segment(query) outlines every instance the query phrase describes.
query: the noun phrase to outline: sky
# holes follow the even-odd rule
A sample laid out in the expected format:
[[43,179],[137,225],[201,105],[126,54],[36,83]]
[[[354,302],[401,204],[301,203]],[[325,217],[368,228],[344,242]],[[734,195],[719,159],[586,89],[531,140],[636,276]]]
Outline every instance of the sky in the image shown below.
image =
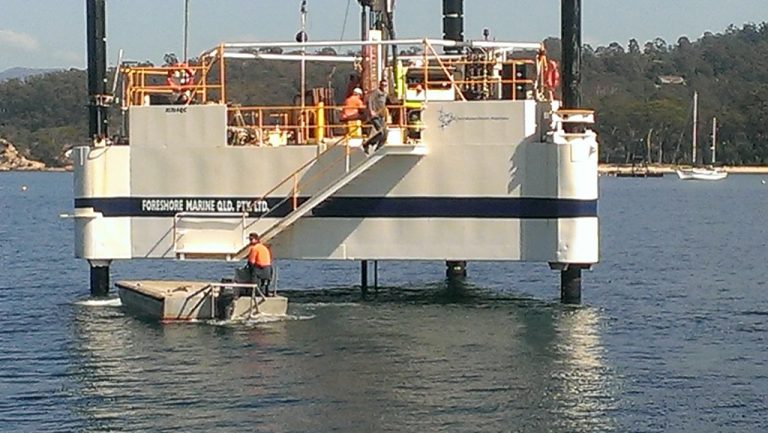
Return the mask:
[[[634,38],[642,44],[659,36],[672,45],[683,35],[694,41],[706,32],[721,33],[731,24],[741,27],[745,23],[760,23],[768,21],[768,0],[582,0],[582,40],[596,48],[617,42],[626,47],[628,40]],[[0,71],[15,67],[44,68],[84,68],[86,60],[85,23],[85,0],[0,0]],[[300,26],[299,11],[300,0],[190,0],[189,55],[193,57],[221,42],[291,41]],[[181,56],[183,52],[184,0],[107,0],[107,48],[110,66],[116,62],[118,50],[123,49],[125,59],[161,64],[165,53],[173,52]],[[464,0],[465,39],[482,39],[483,28],[489,28],[492,38],[505,41],[536,42],[560,34],[560,0]],[[360,10],[356,0],[308,0],[307,32],[310,40],[352,39],[359,35]],[[395,8],[395,29],[399,38],[441,37],[441,0],[397,0]],[[346,10],[350,13],[344,26]]]

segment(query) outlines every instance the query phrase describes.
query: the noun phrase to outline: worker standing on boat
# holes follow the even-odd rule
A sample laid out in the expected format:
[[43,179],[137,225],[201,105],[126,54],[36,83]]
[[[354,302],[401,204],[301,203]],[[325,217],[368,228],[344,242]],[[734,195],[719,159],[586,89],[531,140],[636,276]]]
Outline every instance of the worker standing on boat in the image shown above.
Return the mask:
[[249,233],[249,239],[250,245],[248,255],[248,267],[250,271],[251,279],[251,284],[258,284],[263,291],[265,296],[270,296],[269,292],[269,288],[272,278],[272,256],[268,247],[260,242],[260,236],[256,233]]
[[387,128],[388,110],[387,106],[388,92],[388,83],[386,79],[382,79],[379,83],[379,87],[370,93],[368,99],[368,108],[374,130],[371,136],[368,140],[365,146],[366,153],[371,146],[374,151],[385,143],[388,132]]

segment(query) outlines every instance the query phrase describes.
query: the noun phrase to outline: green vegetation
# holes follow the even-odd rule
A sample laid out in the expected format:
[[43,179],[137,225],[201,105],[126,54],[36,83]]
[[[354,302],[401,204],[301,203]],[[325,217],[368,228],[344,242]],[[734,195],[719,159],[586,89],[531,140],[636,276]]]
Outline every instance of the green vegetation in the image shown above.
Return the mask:
[[[617,44],[592,49],[585,46],[583,60],[584,78],[583,96],[584,106],[596,108],[600,146],[600,161],[618,163],[630,161],[634,155],[653,162],[673,163],[690,161],[690,147],[692,131],[692,96],[695,89],[699,95],[699,120],[698,137],[703,149],[711,145],[711,124],[713,116],[718,118],[717,144],[717,159],[727,164],[768,164],[768,22],[757,25],[747,25],[740,29],[731,27],[721,34],[706,34],[695,43],[681,37],[673,47],[659,38],[640,47],[636,40],[630,40],[626,50]],[[665,84],[675,77],[683,77],[684,84]]]
[[41,75],[30,76],[25,80],[13,79],[0,83],[0,138],[4,138],[13,143],[24,156],[41,161],[51,166],[62,165],[62,149],[87,141],[87,96],[86,75],[84,71],[72,69],[68,71],[51,72]]
[[[635,40],[630,40],[626,48],[617,43],[595,49],[585,45],[583,53],[583,106],[596,109],[601,162],[622,163],[640,157],[653,162],[673,163],[690,161],[692,97],[694,90],[699,93],[699,140],[703,148],[709,146],[712,117],[718,118],[718,160],[727,164],[768,164],[768,23],[740,27],[731,27],[718,34],[706,34],[694,43],[682,37],[673,46],[658,38],[642,46]],[[0,136],[14,143],[24,155],[55,166],[61,164],[62,149],[88,141],[86,72],[74,69],[0,82]],[[240,104],[291,104],[299,89],[299,64],[294,62],[255,62],[229,61],[227,70],[230,96],[238,94]],[[333,66],[325,64],[308,64],[306,88],[334,85],[337,100],[344,89],[350,66]],[[559,57],[559,43],[555,38],[546,41],[551,56]],[[113,114],[112,131],[120,121]]]

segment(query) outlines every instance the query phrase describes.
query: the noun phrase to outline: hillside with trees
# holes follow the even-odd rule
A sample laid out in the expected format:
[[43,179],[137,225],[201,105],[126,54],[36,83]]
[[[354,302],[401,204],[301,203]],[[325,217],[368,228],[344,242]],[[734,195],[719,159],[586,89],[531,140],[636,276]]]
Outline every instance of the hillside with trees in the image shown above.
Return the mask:
[[584,105],[596,109],[601,146],[600,159],[604,162],[627,162],[634,154],[654,162],[673,163],[690,160],[690,145],[692,138],[692,96],[695,90],[699,96],[699,139],[706,151],[711,142],[711,120],[716,116],[719,127],[717,133],[717,160],[731,165],[768,163],[768,24],[747,25],[740,29],[731,26],[722,34],[706,34],[694,43],[683,37],[673,46],[658,38],[641,46],[631,39],[626,50],[617,44],[592,49],[585,46],[583,60],[583,86]]
[[0,138],[6,139],[15,145],[21,153],[28,158],[44,162],[47,166],[60,166],[63,162],[62,154],[65,147],[87,142],[88,121],[87,116],[87,88],[85,71],[73,69],[66,71],[61,71],[31,76],[21,79],[15,78],[0,83]]
[[[695,90],[699,96],[699,140],[706,149],[710,143],[711,123],[714,116],[719,122],[717,160],[728,165],[759,165],[768,163],[768,23],[731,27],[719,34],[708,33],[694,42],[682,37],[674,45],[658,39],[641,44],[633,38],[626,46],[616,43],[595,48],[588,46],[583,47],[583,106],[596,109],[601,162],[624,163],[639,158],[655,163],[689,163],[692,131],[692,96]],[[85,71],[73,69],[0,82],[0,137],[13,142],[23,155],[51,166],[62,165],[62,150],[87,141],[87,88]],[[240,104],[291,104],[300,87],[297,62],[229,61],[227,71],[230,95],[243,95]],[[349,67],[324,64],[308,64],[307,76],[308,87],[334,86],[338,98],[345,87]],[[560,51],[558,39],[547,39],[549,55],[558,59]]]

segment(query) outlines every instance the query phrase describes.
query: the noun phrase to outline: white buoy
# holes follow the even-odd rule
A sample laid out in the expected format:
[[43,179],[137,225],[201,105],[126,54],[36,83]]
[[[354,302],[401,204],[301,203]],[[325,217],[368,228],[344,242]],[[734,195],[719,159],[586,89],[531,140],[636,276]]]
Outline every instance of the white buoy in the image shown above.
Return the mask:
[[26,192],[28,190],[28,186],[26,185],[21,185],[21,190],[22,192]]
[[765,179],[761,179],[761,183],[764,184],[766,184],[766,180]]

